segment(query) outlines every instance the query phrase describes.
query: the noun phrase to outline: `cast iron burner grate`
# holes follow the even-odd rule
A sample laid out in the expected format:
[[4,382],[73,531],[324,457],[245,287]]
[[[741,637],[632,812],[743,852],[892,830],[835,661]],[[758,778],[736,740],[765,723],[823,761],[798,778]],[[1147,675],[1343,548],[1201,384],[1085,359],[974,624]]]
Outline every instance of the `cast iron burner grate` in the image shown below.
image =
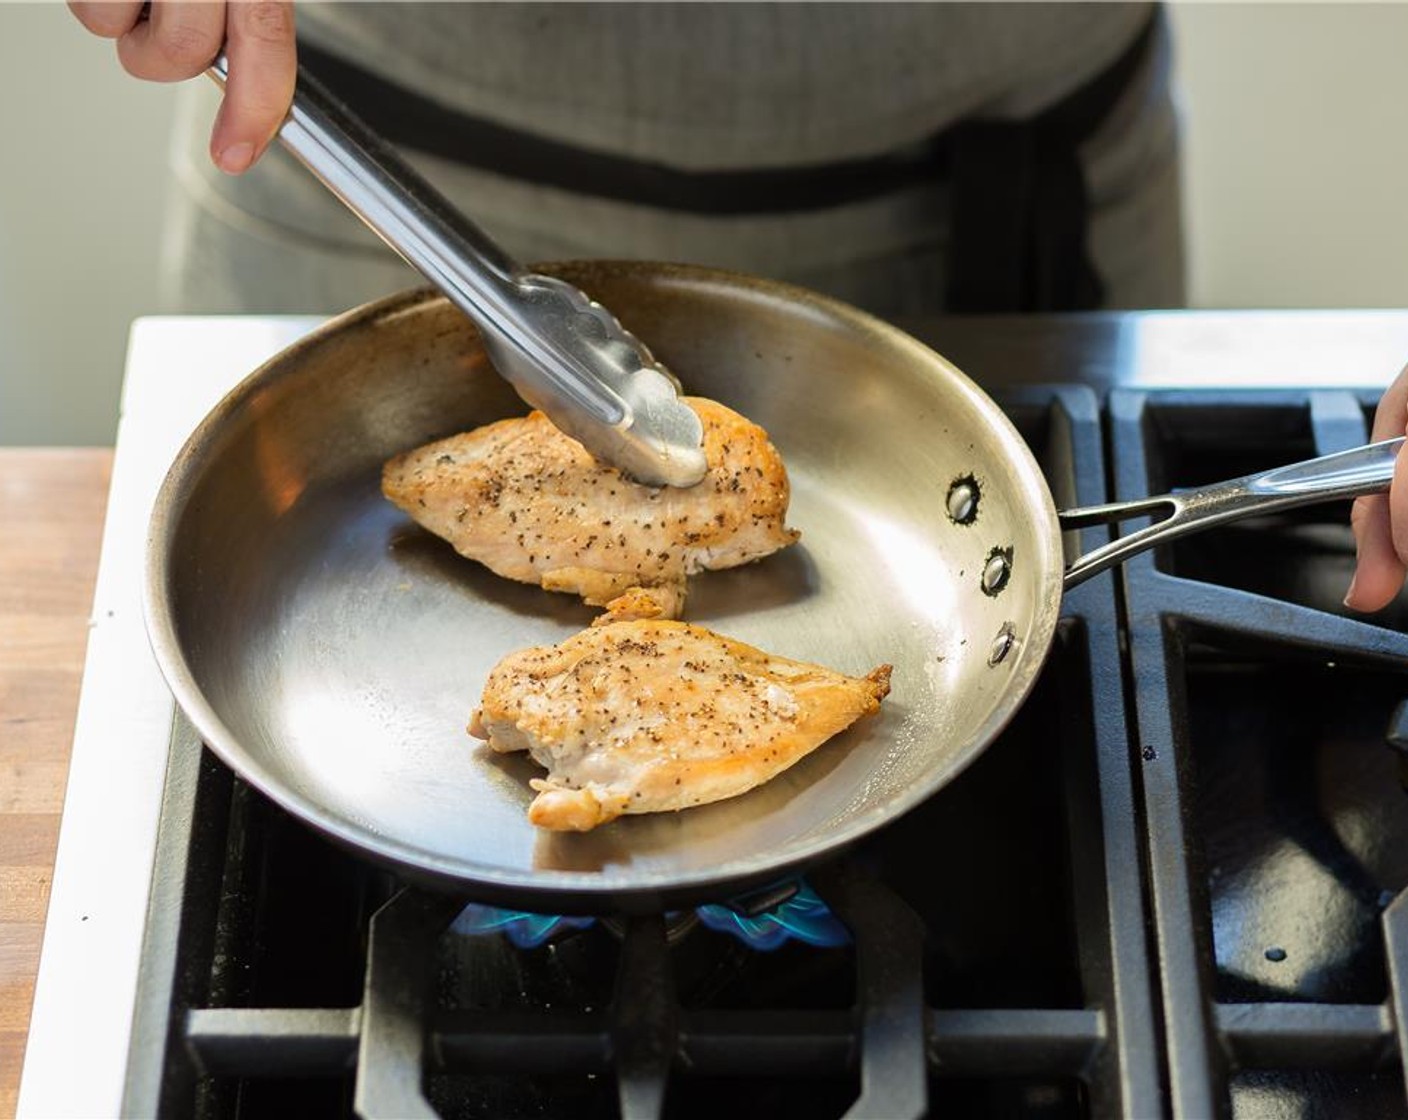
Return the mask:
[[[1143,903],[1141,848],[1113,577],[1104,574],[1068,596],[1053,652],[1033,694],[1006,732],[949,788],[809,879],[849,935],[849,943],[825,948],[793,942],[766,953],[701,924],[671,944],[664,918],[611,919],[587,928],[561,927],[537,948],[513,948],[505,937],[466,936],[466,902],[410,889],[304,829],[214,761],[179,717],[173,737],[124,1112],[175,1117],[348,1116],[714,1117],[720,1114],[894,1117],[953,1114],[1058,1117],[1156,1116],[1166,1108]],[[1040,459],[1061,505],[1105,500],[1100,412],[1088,389],[1034,389],[1007,397],[1003,404]],[[1088,548],[1105,532],[1083,533]]]
[[[1344,505],[1309,509],[1212,531],[1126,565],[1123,577],[1168,1058],[1174,1116],[1384,1117],[1405,1115],[1403,1055],[1408,975],[1408,801],[1399,782],[1399,759],[1384,739],[1408,741],[1399,703],[1408,693],[1408,644],[1403,597],[1368,623],[1339,606],[1352,571],[1354,551]],[[1353,447],[1366,441],[1375,393],[1113,392],[1109,400],[1117,497],[1129,499]]]

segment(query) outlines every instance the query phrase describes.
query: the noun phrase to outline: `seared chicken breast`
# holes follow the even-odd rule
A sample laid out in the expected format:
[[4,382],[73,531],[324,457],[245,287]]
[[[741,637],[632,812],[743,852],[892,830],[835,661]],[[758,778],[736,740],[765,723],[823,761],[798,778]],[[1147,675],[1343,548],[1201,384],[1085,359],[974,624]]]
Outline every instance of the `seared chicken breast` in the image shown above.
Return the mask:
[[776,776],[860,717],[876,712],[889,690],[890,665],[882,665],[861,679],[768,653],[694,625],[658,619],[615,622],[591,628],[559,644],[522,650],[506,657],[492,670],[468,730],[498,752],[527,751],[549,774],[530,783],[538,793],[528,811],[532,823],[553,830],[587,830],[625,814],[676,810],[736,796]]
[[646,487],[594,459],[579,443],[559,431],[541,412],[498,422],[421,447],[388,461],[383,472],[382,492],[426,529],[449,541],[458,552],[507,578],[579,595],[592,606],[627,597],[611,608],[614,618],[677,617],[683,604],[687,576],[705,569],[729,568],[764,557],[798,540],[799,533],[784,527],[790,492],[785,467],[763,429],[722,405],[703,398],[685,398],[702,419],[708,473],[700,484],[687,489]]

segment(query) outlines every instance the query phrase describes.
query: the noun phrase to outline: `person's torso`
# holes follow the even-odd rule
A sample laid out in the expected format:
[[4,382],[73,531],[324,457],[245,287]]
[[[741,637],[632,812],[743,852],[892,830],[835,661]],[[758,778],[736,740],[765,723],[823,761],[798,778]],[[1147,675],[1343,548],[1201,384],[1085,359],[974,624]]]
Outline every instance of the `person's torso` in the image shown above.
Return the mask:
[[926,4],[652,3],[646,4],[352,3],[308,5],[298,11],[300,37],[458,111],[557,141],[684,169],[781,167],[830,162],[904,149],[966,116],[1020,117],[1037,111],[1074,89],[1114,59],[1148,20],[1150,4]]

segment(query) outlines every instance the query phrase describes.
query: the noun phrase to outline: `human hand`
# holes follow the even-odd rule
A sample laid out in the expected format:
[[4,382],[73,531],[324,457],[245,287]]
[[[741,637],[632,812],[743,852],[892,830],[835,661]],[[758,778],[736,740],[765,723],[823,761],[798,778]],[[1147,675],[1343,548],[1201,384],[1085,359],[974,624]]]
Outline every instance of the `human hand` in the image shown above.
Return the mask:
[[[1351,516],[1357,551],[1356,571],[1345,599],[1345,605],[1357,611],[1376,611],[1387,605],[1403,586],[1408,568],[1408,453],[1400,453],[1395,466],[1394,477],[1389,493],[1358,498],[1354,503]],[[1385,392],[1377,408],[1372,430],[1372,440],[1376,442],[1402,436],[1408,428],[1408,368],[1405,368]]]
[[117,41],[117,55],[124,69],[137,78],[170,83],[203,74],[223,47],[230,63],[223,101],[212,128],[210,154],[216,165],[230,174],[241,174],[260,157],[285,117],[293,95],[297,67],[292,0],[157,0],[147,5],[138,0],[69,0],[69,7],[81,23],[94,34]]

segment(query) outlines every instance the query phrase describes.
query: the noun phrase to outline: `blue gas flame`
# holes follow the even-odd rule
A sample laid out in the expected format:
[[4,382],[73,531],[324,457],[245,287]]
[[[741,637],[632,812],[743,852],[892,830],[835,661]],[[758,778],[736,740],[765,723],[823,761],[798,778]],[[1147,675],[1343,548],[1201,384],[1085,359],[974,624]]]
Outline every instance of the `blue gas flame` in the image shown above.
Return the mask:
[[747,916],[722,905],[706,905],[698,908],[697,913],[703,924],[712,929],[731,934],[753,948],[765,951],[775,950],[792,938],[817,947],[837,947],[850,942],[849,932],[810,886],[804,883],[793,896],[778,906],[755,916]]
[[[761,951],[771,951],[794,939],[817,947],[836,947],[850,943],[849,932],[808,884],[803,883],[792,897],[774,908],[754,916],[743,915],[725,905],[704,905],[696,910],[697,915],[705,927],[732,935],[750,947]],[[475,936],[503,933],[516,948],[529,949],[540,946],[562,931],[588,928],[597,920],[591,917],[553,916],[470,903],[458,916],[452,927],[457,933]]]
[[458,933],[476,936],[502,932],[517,949],[532,949],[544,944],[560,931],[587,928],[596,921],[591,917],[550,916],[471,903],[467,905],[451,926]]

